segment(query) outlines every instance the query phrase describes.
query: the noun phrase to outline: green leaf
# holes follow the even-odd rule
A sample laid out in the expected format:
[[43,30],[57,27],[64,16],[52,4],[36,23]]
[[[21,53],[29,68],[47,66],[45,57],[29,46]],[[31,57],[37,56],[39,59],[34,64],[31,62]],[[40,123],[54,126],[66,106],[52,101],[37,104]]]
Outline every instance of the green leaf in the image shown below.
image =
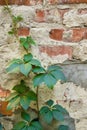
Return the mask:
[[9,31],[8,32],[9,35],[13,35],[15,33],[11,30]]
[[38,122],[40,121],[34,121],[30,124],[36,129],[34,130],[42,130],[43,129],[40,123]]
[[40,113],[41,115],[46,113],[49,112],[49,108],[46,106],[45,106],[40,109]]
[[51,73],[57,80],[66,81],[66,79],[64,73],[60,70],[54,70],[56,71],[52,71]]
[[20,101],[20,97],[19,96],[15,96],[17,97],[12,98],[9,102],[7,106],[7,110],[10,110],[18,106]]
[[52,111],[54,119],[58,120],[59,121],[63,121],[64,119],[64,117],[62,113],[56,110],[54,110]]
[[54,101],[50,99],[50,100],[45,103],[49,106],[52,106],[54,103]]
[[27,110],[30,104],[30,99],[26,96],[21,96],[20,99],[20,104],[23,108],[23,109]]
[[30,46],[26,38],[20,38],[20,42],[23,47],[28,50]]
[[12,60],[6,69],[7,72],[13,72],[17,73],[19,71],[19,67],[21,63],[22,63],[24,62],[20,59],[16,59]]
[[32,59],[29,63],[35,66],[41,66],[41,63],[36,59]]
[[25,120],[29,122],[30,120],[30,115],[28,113],[24,112],[22,112],[21,115],[21,117]]
[[24,60],[25,62],[29,62],[33,57],[34,56],[30,53],[24,55]]
[[24,84],[25,83],[21,81],[20,84],[14,86],[13,89],[14,90],[20,94],[27,93],[25,92],[29,91],[29,87],[28,87]]
[[52,122],[53,118],[52,110],[51,112],[49,109],[49,111],[43,114],[43,117],[44,121],[48,123],[49,124]]
[[45,73],[45,69],[42,67],[35,67],[32,71],[35,73]]
[[14,63],[12,64],[6,68],[6,71],[11,73],[15,72],[13,73],[17,73],[19,70],[19,64],[18,63]]
[[33,57],[33,56],[30,52],[29,54],[25,54],[24,56],[24,60],[25,62],[29,62]]
[[21,130],[26,126],[26,122],[22,121],[18,122],[18,123],[14,125],[13,130]]
[[52,89],[53,87],[56,83],[57,82],[55,78],[50,74],[46,74],[44,78],[44,82],[47,86],[47,87]]
[[38,129],[33,126],[29,126],[28,125],[27,130],[36,130]]
[[49,66],[47,70],[50,71],[59,70],[63,69],[59,66],[55,65],[50,65],[52,66]]
[[36,101],[37,99],[37,95],[32,91],[30,91],[26,93],[26,96],[31,100]]
[[23,47],[28,50],[29,48],[32,44],[35,45],[35,43],[33,39],[32,40],[31,36],[24,38],[20,38],[20,42]]
[[51,109],[46,106],[45,106],[40,109],[40,113],[42,116],[42,117],[46,123],[47,122],[49,125],[51,123],[53,119],[53,115],[51,110],[49,110]]
[[17,95],[18,97],[18,93],[16,92],[12,93],[6,98],[6,101],[10,101],[11,99],[16,97]]
[[34,40],[33,40],[31,36],[28,36],[27,39],[27,41],[31,44],[35,45],[36,44]]
[[44,80],[45,75],[43,74],[39,74],[35,76],[33,80],[34,87],[36,87],[45,81]]
[[57,104],[52,107],[56,108],[56,110],[64,114],[68,114],[68,111],[60,105],[58,104]]
[[13,20],[15,24],[16,24],[21,21],[23,20],[22,16],[18,15],[20,16],[14,16],[13,14]]
[[16,21],[19,22],[23,20],[23,17],[19,15],[19,16],[16,17]]
[[0,124],[0,130],[3,130],[3,127],[1,123]]
[[58,129],[59,130],[69,130],[69,127],[65,125],[60,125]]
[[28,76],[29,72],[31,71],[32,67],[30,64],[31,63],[27,63],[25,64],[21,64],[20,67],[20,72],[26,76]]

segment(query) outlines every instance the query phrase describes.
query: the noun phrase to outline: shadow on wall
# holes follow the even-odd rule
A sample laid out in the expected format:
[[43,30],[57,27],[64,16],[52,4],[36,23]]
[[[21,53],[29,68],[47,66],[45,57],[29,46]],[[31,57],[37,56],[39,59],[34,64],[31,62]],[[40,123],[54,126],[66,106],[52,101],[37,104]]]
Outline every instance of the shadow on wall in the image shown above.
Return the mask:
[[80,85],[80,86],[85,88],[86,90],[87,88],[87,64],[66,64],[68,65],[64,65],[62,66],[64,70],[65,75],[68,81],[75,83],[76,85]]

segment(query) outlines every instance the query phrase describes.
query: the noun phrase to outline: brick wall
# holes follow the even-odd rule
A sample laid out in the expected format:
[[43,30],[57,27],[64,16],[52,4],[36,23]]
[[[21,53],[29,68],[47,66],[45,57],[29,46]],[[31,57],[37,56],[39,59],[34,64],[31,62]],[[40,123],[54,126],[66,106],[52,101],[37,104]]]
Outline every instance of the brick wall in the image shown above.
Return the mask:
[[[72,67],[72,60],[76,65],[74,70],[79,69],[76,71],[80,71],[79,76],[75,72],[75,77],[73,72],[73,79],[77,79],[80,83],[79,82],[80,87],[85,86],[85,88],[87,88],[85,83],[87,79],[87,75],[86,73],[87,71],[85,66],[84,68],[84,63],[86,63],[87,59],[87,0],[8,0],[9,6],[10,4],[14,15],[15,14],[18,15],[22,15],[24,18],[23,22],[21,22],[18,28],[18,33],[19,37],[22,36],[26,36],[31,35],[35,40],[37,44],[35,47],[32,47],[32,51],[35,57],[36,57],[40,60],[41,60],[43,65],[46,66],[50,64],[57,64],[59,63],[64,64],[64,61],[68,61],[67,67],[64,68],[68,68],[66,73],[68,74],[72,72],[70,70],[68,71],[70,64]],[[4,0],[0,0],[0,77],[1,75],[0,82],[1,86],[5,88],[10,89],[12,88],[12,84],[16,84],[20,78],[24,78],[19,75],[10,75],[5,72],[5,68],[8,62],[12,59],[16,57],[21,57],[25,52],[20,47],[20,46],[13,37],[9,36],[7,32],[10,30],[11,24],[11,20],[9,16],[6,12],[3,11],[3,6],[5,5],[5,1]],[[81,120],[81,124],[76,122],[76,130],[87,130],[87,125],[84,123],[87,121],[85,116],[83,120]],[[78,113],[80,119],[80,112],[81,114],[82,112],[81,117],[83,117],[82,115],[86,115],[85,111],[87,111],[87,104],[84,109],[82,108]],[[72,107],[73,118],[75,116],[76,112]],[[78,67],[77,61],[81,66]],[[84,70],[84,74],[81,72]],[[72,76],[66,76],[70,78]],[[82,100],[84,99],[81,96]],[[80,77],[83,74],[83,79],[82,76]],[[75,81],[75,83],[79,83],[77,82]],[[80,89],[79,91],[81,91],[81,87]],[[87,103],[87,99],[85,102]],[[76,120],[77,122],[77,118],[76,116]],[[74,94],[73,97],[75,96]],[[78,112],[77,108],[76,109]]]

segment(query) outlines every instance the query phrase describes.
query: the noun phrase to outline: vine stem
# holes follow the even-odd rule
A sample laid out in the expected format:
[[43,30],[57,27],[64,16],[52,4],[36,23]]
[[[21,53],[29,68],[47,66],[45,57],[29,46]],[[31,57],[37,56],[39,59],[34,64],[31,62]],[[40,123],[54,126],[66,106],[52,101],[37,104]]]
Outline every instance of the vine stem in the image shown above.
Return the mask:
[[38,85],[36,91],[37,95],[37,99],[36,103],[37,107],[38,119],[40,118],[39,111],[39,87]]
[[8,0],[5,0],[6,6],[7,6],[7,10],[12,20],[12,26],[15,32],[14,34],[19,43],[20,43],[17,32],[17,25],[14,21],[14,15],[12,13],[11,8],[9,8],[8,4]]

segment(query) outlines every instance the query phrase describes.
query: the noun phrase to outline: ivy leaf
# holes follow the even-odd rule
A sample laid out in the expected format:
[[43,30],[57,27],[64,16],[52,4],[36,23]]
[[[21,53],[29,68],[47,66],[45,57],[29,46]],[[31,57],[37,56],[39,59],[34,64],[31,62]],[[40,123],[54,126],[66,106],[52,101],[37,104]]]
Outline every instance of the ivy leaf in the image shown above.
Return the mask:
[[33,80],[34,87],[36,87],[45,81],[44,80],[45,75],[43,74],[39,74],[35,76]]
[[51,65],[53,66],[49,66],[47,70],[47,72],[49,72],[56,80],[60,80],[65,82],[66,80],[64,73],[62,72],[62,68],[59,66]]
[[29,122],[30,120],[30,115],[27,113],[25,112],[23,112],[22,111],[21,116],[24,120]]
[[49,110],[50,109],[46,106],[45,106],[40,109],[40,113],[41,115],[48,112]]
[[50,65],[52,66],[49,66],[47,70],[50,71],[58,70],[62,70],[63,69],[59,66],[55,65]]
[[30,61],[30,65],[31,64],[35,66],[41,66],[41,64],[37,59],[33,59]]
[[31,127],[35,129],[29,129],[31,130],[43,130],[42,126],[39,121],[32,121],[30,127],[29,128]]
[[23,61],[19,59],[15,59],[13,60],[12,60],[6,69],[6,71],[12,73],[12,72],[16,73],[19,72],[19,67],[22,62],[23,64]]
[[45,73],[45,69],[42,67],[35,67],[32,71],[35,73]]
[[14,72],[15,73],[19,71],[19,64],[17,63],[13,63],[15,64],[12,64],[8,67],[7,67],[6,71],[11,73]]
[[29,89],[26,85],[18,84],[20,85],[16,85],[13,87],[13,91],[14,89],[18,94],[22,94],[29,90]]
[[29,99],[30,100],[36,101],[37,99],[37,95],[32,91],[30,91],[26,93],[26,95]]
[[58,129],[59,130],[69,130],[69,127],[65,125],[60,125]]
[[18,122],[18,123],[14,125],[13,130],[21,130],[26,126],[26,122],[22,121]]
[[56,79],[50,74],[46,74],[44,78],[44,82],[47,86],[48,87],[52,89],[53,87],[56,83]]
[[3,130],[3,127],[1,123],[0,124],[0,130]]
[[54,103],[54,101],[52,100],[50,100],[45,103],[49,106],[52,106]]
[[30,98],[29,100],[28,96],[21,96],[20,99],[20,105],[24,108],[22,109],[27,110],[30,104]]
[[17,92],[14,92],[10,94],[6,99],[6,101],[9,101],[19,95],[18,94]]
[[56,108],[56,110],[64,114],[68,114],[68,111],[60,105],[58,104],[57,104],[52,107]]
[[50,73],[58,80],[64,81],[65,83],[66,79],[64,73],[60,70],[55,70]]
[[23,47],[27,50],[28,50],[30,46],[29,43],[28,43],[26,38],[20,38],[20,42]]
[[17,97],[12,98],[8,104],[7,106],[7,110],[10,110],[18,106],[20,101],[20,97],[19,96],[15,96]]
[[62,113],[56,110],[54,110],[52,111],[54,119],[58,120],[59,121],[63,121],[64,119],[64,117]]
[[[65,81],[65,77],[62,71],[61,72],[61,67],[59,66],[49,66],[46,71],[45,69],[44,72],[40,74],[38,74],[34,77],[33,82],[33,83],[35,87],[43,83],[44,83],[48,86],[47,87],[52,89],[58,80],[62,80]],[[32,70],[36,72],[38,71],[38,69],[34,69],[36,70]],[[40,69],[39,67],[39,72],[40,70],[44,70],[41,68]]]
[[49,125],[51,123],[53,119],[53,115],[51,110],[49,110],[51,109],[46,106],[45,106],[40,109],[40,113],[42,116],[45,122],[47,122]]
[[16,21],[19,22],[23,20],[23,17],[19,15],[19,16],[16,17]]
[[26,76],[28,76],[29,72],[31,71],[32,67],[30,63],[25,63],[27,64],[21,64],[20,67],[20,72]]
[[18,15],[20,16],[14,16],[13,14],[13,20],[15,24],[16,24],[21,21],[23,20],[22,16]]
[[34,56],[30,53],[24,55],[24,60],[25,62],[29,62],[33,57]]
[[31,36],[29,36],[28,35],[27,40],[30,44],[31,46],[31,44],[35,45],[36,44],[34,40],[33,40]]
[[31,36],[29,36],[25,38],[20,38],[20,42],[23,47],[28,50],[29,48],[32,44],[35,45],[35,43]]
[[49,110],[48,112],[43,114],[43,117],[44,121],[48,123],[49,124],[52,122],[53,118],[53,116],[52,111]]

